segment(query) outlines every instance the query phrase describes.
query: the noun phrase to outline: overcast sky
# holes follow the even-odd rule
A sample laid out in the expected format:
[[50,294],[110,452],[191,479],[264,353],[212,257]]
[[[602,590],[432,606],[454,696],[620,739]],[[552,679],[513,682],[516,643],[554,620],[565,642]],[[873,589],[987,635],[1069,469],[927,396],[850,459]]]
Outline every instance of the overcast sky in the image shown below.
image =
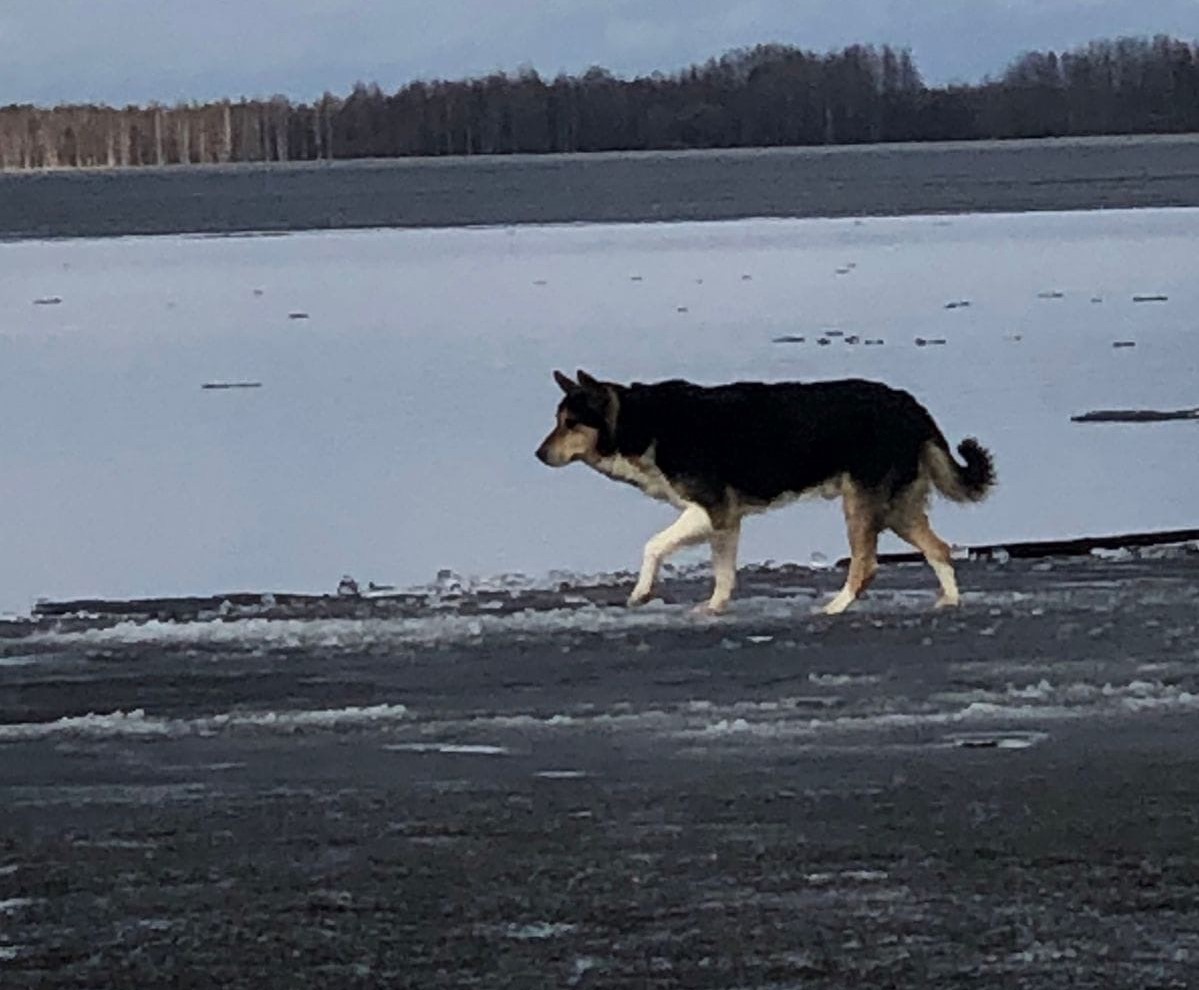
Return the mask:
[[343,93],[357,80],[376,81],[389,91],[417,77],[457,78],[530,64],[547,76],[601,64],[622,75],[679,68],[732,47],[775,41],[821,51],[855,42],[910,46],[927,82],[972,81],[1001,70],[1012,56],[1031,48],[1068,48],[1099,37],[1164,33],[1192,40],[1199,38],[1199,0],[421,0],[0,0],[0,103],[89,101],[118,103],[282,94],[307,99],[327,90]]

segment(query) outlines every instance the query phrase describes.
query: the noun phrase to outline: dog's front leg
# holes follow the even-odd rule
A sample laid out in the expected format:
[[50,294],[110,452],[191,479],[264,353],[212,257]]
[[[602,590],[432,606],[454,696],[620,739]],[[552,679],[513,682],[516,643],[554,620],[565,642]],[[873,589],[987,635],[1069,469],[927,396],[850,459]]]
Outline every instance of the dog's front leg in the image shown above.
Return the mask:
[[698,543],[710,537],[713,530],[710,516],[704,508],[696,504],[689,504],[675,522],[649,540],[645,546],[639,578],[628,600],[630,606],[642,605],[649,600],[661,565],[671,554],[684,547]]
[[734,522],[712,532],[710,539],[712,551],[712,561],[714,576],[714,586],[712,595],[709,601],[697,607],[695,611],[704,614],[718,614],[723,612],[731,598],[736,579],[737,555],[740,527],[739,522]]

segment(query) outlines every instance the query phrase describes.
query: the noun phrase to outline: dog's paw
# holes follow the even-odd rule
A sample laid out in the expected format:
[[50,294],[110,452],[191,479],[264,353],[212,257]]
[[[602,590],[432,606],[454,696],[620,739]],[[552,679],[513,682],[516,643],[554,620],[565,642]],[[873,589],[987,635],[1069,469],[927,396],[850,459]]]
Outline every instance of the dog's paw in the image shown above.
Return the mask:
[[722,615],[727,611],[727,603],[714,603],[710,601],[695,605],[691,610],[691,615],[710,617]]
[[942,595],[935,602],[934,608],[938,610],[950,608],[957,608],[960,604],[960,598],[956,595],[952,597]]
[[644,605],[649,602],[652,597],[652,591],[646,591],[642,592],[635,589],[629,596],[626,602],[627,607],[632,608],[636,608]]
[[832,616],[838,615],[844,612],[854,602],[854,597],[839,592],[831,601],[817,611],[821,614]]

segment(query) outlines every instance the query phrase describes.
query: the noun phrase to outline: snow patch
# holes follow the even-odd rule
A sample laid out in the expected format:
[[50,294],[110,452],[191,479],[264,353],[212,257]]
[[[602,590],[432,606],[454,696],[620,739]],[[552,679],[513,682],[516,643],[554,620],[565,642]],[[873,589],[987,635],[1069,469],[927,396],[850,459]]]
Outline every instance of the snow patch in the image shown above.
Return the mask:
[[34,905],[36,901],[30,898],[19,897],[0,900],[0,913],[9,914],[13,914],[19,911]]
[[518,925],[509,925],[504,932],[508,938],[525,941],[534,940],[544,940],[559,937],[570,933],[576,930],[577,926],[573,924],[539,921],[528,924]]
[[[688,706],[692,716],[707,716],[707,721],[697,724],[680,716],[676,734],[682,737],[771,738],[801,737],[830,732],[864,732],[968,723],[1024,722],[1083,717],[1103,713],[1112,714],[1199,708],[1199,695],[1174,684],[1140,680],[1121,685],[1074,683],[1058,686],[1043,680],[1034,684],[994,691],[981,689],[965,695],[941,695],[937,699],[943,704],[956,702],[960,707],[925,710],[892,710],[905,702],[901,698],[882,701],[890,710],[816,717],[801,717],[801,709],[784,703],[739,703],[718,707],[708,703]],[[1026,748],[1046,738],[1045,733],[1007,730],[946,738],[957,745],[990,745],[1006,749]]]
[[852,869],[836,872],[816,872],[805,874],[805,880],[809,883],[815,885],[826,885],[839,882],[868,883],[876,883],[886,881],[890,875],[885,871],[858,869]]
[[824,687],[836,687],[856,685],[866,685],[878,683],[881,679],[881,675],[867,674],[856,674],[810,673],[807,679],[812,683]]
[[[705,619],[693,616],[689,606],[660,606],[653,608],[600,607],[529,609],[496,615],[467,615],[456,612],[408,618],[366,619],[279,619],[249,618],[227,621],[218,619],[186,622],[151,621],[143,622],[124,621],[108,627],[68,632],[46,632],[33,634],[29,640],[38,644],[90,648],[151,645],[170,647],[218,647],[240,650],[267,649],[358,649],[376,646],[431,646],[453,643],[473,643],[500,636],[545,636],[568,632],[584,634],[624,634],[693,626]],[[794,618],[798,607],[792,600],[760,597],[740,600],[730,622]]]
[[445,754],[454,755],[479,755],[492,756],[507,755],[511,752],[508,747],[498,745],[478,744],[422,743],[400,743],[383,746],[384,751]]
[[1034,711],[1041,706],[1055,706],[1069,708],[1093,706],[1115,706],[1133,710],[1169,707],[1191,707],[1199,704],[1199,695],[1177,684],[1156,680],[1137,679],[1124,684],[1075,682],[1059,685],[1044,679],[1020,686],[1010,684],[1002,690],[978,689],[970,692],[940,695],[942,699],[970,700],[969,708],[980,708],[993,705],[1004,705],[1014,701],[1031,703],[1028,707]]
[[382,704],[368,707],[352,706],[340,709],[254,712],[232,712],[187,719],[176,719],[151,716],[141,709],[67,717],[44,723],[16,723],[0,725],[0,743],[24,742],[56,737],[167,739],[188,736],[212,736],[228,732],[254,730],[282,733],[346,729],[366,725],[377,725],[406,719],[409,713],[405,705]]

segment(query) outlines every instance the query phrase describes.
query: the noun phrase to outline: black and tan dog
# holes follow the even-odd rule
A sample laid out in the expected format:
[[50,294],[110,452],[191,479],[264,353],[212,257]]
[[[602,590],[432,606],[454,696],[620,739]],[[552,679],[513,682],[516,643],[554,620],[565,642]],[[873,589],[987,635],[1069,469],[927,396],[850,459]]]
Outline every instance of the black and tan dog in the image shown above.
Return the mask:
[[888,527],[923,553],[941,584],[940,606],[957,605],[959,594],[948,545],[933,532],[925,512],[932,488],[957,502],[981,502],[996,479],[990,454],[974,439],[964,440],[957,449],[965,465],[954,459],[945,438],[927,410],[908,393],[863,379],[805,383],[738,383],[706,388],[680,380],[627,386],[599,381],[579,370],[576,382],[556,370],[553,375],[563,392],[555,427],[535,453],[542,462],[556,468],[579,460],[610,478],[628,483],[682,510],[679,519],[646,543],[640,574],[628,602],[634,606],[649,600],[661,563],[677,549],[707,540],[711,543],[715,590],[701,610],[719,613],[728,603],[735,583],[737,546],[742,518],[811,494],[843,498],[852,557],[845,585],[823,610],[830,615],[844,611],[868,585],[877,570],[876,550],[879,533]]

